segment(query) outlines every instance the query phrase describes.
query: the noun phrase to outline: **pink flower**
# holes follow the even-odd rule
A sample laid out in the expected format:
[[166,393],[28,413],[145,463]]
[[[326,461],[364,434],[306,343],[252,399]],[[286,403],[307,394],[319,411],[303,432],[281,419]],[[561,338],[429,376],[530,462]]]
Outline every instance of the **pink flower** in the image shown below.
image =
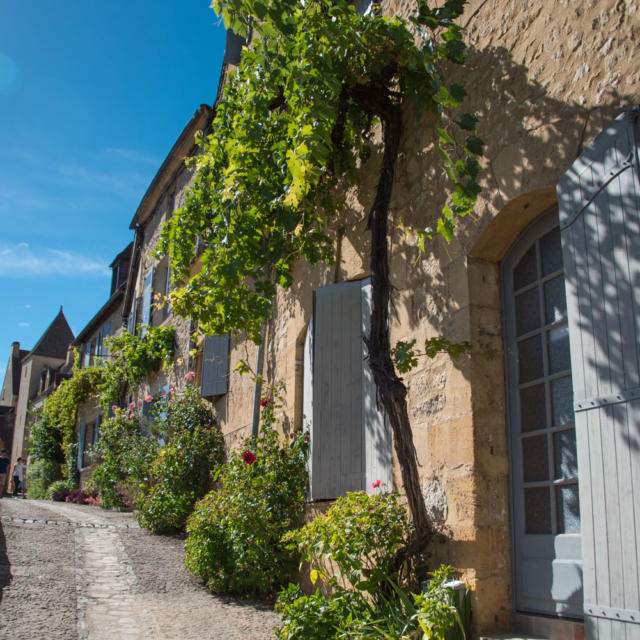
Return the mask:
[[143,402],[142,401],[138,401],[138,407],[141,408],[143,404]]
[[379,478],[378,480],[375,480],[372,484],[372,488],[376,489],[377,488],[382,484],[382,482]]
[[153,396],[149,395],[147,395],[144,400],[146,401],[144,402],[151,403],[153,400]]
[[173,404],[174,402],[174,400],[173,399],[169,399],[168,402],[169,404]]
[[252,464],[256,461],[256,457],[254,453],[249,450],[247,450],[242,454],[242,458],[244,462],[248,465]]
[[167,398],[167,393],[164,393],[164,391],[161,395],[162,398]]
[[191,371],[190,371],[186,373],[185,378],[188,382],[189,381],[195,378],[195,372]]
[[114,411],[114,413],[117,409],[118,408],[117,405],[115,405],[115,404],[111,406],[112,411]]
[[175,390],[173,386],[172,385],[169,389],[169,391],[171,394],[175,393]]
[[129,405],[129,410],[133,410],[135,406],[133,402],[132,401]]

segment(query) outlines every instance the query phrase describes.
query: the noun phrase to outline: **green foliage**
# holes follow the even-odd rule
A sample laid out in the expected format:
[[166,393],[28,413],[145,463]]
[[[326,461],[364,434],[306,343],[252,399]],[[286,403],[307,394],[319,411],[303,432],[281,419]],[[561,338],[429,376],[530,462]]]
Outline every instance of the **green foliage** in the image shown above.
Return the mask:
[[[392,572],[391,565],[397,550],[409,544],[413,530],[399,495],[384,493],[370,496],[363,492],[350,492],[344,497],[338,498],[325,515],[316,518],[299,530],[288,533],[284,538],[301,553],[302,558],[310,563],[312,581],[319,577],[332,586],[352,586],[358,590],[367,592],[374,596],[379,592],[380,586]],[[325,568],[326,558],[330,558],[339,571],[327,575]]]
[[77,484],[76,457],[77,453],[75,429],[78,407],[97,391],[104,379],[104,370],[99,367],[90,367],[79,369],[76,364],[71,378],[63,381],[55,391],[46,399],[42,412],[38,415],[32,430],[30,445],[30,450],[34,459],[58,463],[65,463],[66,478]]
[[51,413],[46,413],[37,417],[30,430],[30,440],[29,451],[32,458],[41,461],[56,462],[62,465],[65,461],[65,457],[62,444],[62,433],[59,425],[55,422]]
[[448,631],[457,625],[459,629],[463,631],[463,636],[465,635],[463,623],[452,590],[444,586],[451,577],[454,571],[453,567],[444,566],[437,570],[433,571],[426,593],[414,595],[415,606],[417,611],[415,616],[426,638],[432,638],[436,640],[446,640]]
[[36,459],[31,461],[27,468],[27,496],[31,499],[45,499],[47,495],[47,489],[51,484],[61,480],[62,476],[62,466],[59,462],[42,459]]
[[189,571],[203,580],[212,591],[239,594],[271,595],[287,578],[296,565],[297,557],[280,542],[284,533],[300,525],[307,491],[306,459],[307,445],[305,438],[300,433],[284,446],[272,426],[273,414],[272,403],[266,403],[262,418],[267,417],[261,435],[254,441],[246,440],[244,452],[231,452],[227,466],[218,468],[219,486],[198,503],[187,523],[186,564]]
[[212,418],[210,411],[200,397],[196,388],[189,386],[184,397],[174,400],[165,400],[156,411],[160,419],[153,428],[160,430],[168,444],[161,447],[152,463],[146,480],[141,488],[137,515],[140,525],[157,533],[176,533],[183,530],[188,516],[193,509],[194,503],[205,495],[211,488],[211,471],[224,461],[224,441],[218,425]]
[[305,595],[297,585],[289,584],[287,588],[283,588],[279,594],[275,609],[282,619],[282,625],[276,632],[276,636],[281,640],[327,640],[339,637],[339,629],[346,626],[352,628],[354,620],[365,620],[370,618],[371,608],[366,601],[353,591],[339,588],[329,597],[322,595],[318,589],[314,594]]
[[149,468],[157,449],[157,441],[141,432],[139,420],[135,414],[116,409],[114,415],[103,422],[100,429],[100,437],[94,449],[94,455],[99,461],[92,474],[90,485],[100,493],[100,505],[105,508],[132,506],[138,498],[140,484],[146,480]]
[[296,585],[290,585],[280,593],[276,608],[282,619],[282,625],[275,634],[281,640],[463,640],[468,637],[470,629],[470,593],[468,588],[459,603],[455,591],[443,585],[453,576],[453,568],[443,566],[434,572],[425,592],[416,594],[390,580],[386,583],[390,588],[387,595],[379,594],[373,599],[356,590],[350,590],[339,586],[327,597],[318,592],[305,596]]
[[[476,116],[456,113],[466,93],[461,86],[447,82],[441,72],[446,63],[462,64],[465,56],[461,30],[454,22],[464,8],[463,0],[447,0],[442,7],[431,8],[425,0],[417,0],[417,13],[408,20],[371,13],[360,17],[349,0],[214,0],[213,6],[227,26],[244,35],[254,28],[259,35],[243,53],[238,72],[230,76],[208,136],[198,140],[204,152],[191,160],[197,172],[184,207],[174,213],[163,229],[158,253],[170,255],[176,285],[170,297],[175,313],[196,318],[205,331],[218,334],[247,332],[254,341],[260,342],[260,325],[270,314],[276,285],[290,287],[294,262],[301,258],[313,264],[333,259],[329,227],[342,202],[336,185],[352,182],[359,162],[369,156],[373,147],[372,128],[381,104],[411,104],[417,116],[429,110],[436,119],[435,132],[443,169],[450,181],[451,193],[436,228],[449,241],[456,218],[472,211],[479,189],[476,179],[480,166],[475,156],[482,153],[482,143],[475,134]],[[205,242],[199,273],[190,275],[198,236]],[[432,229],[416,230],[419,248],[423,251]]]
[[46,491],[45,497],[49,500],[53,500],[54,494],[62,490],[68,490],[69,492],[74,489],[74,485],[67,480],[57,480],[49,485]]
[[117,336],[111,336],[105,341],[109,349],[110,357],[105,364],[103,381],[99,388],[101,395],[101,402],[106,409],[111,403],[120,404],[127,386],[131,389],[136,388],[143,379],[151,373],[158,370],[163,366],[167,366],[172,361],[175,350],[175,329],[170,326],[165,327],[147,327],[143,337],[125,332]]
[[443,337],[436,337],[425,340],[424,353],[415,352],[416,339],[407,342],[399,340],[391,351],[397,370],[401,373],[406,373],[418,365],[418,356],[425,355],[432,359],[436,357],[439,353],[446,353],[455,360],[465,353],[471,350],[472,344],[467,341],[463,341],[454,343]]

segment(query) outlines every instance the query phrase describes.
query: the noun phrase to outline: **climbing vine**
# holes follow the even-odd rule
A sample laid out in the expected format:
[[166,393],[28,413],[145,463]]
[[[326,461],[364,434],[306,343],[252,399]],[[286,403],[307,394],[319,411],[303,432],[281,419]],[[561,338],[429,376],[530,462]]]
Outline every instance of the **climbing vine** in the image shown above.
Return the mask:
[[[170,297],[175,313],[196,318],[206,333],[246,333],[259,344],[261,324],[270,317],[277,286],[290,287],[294,263],[301,259],[313,264],[332,261],[331,223],[342,206],[346,186],[354,180],[356,170],[371,154],[376,144],[375,131],[382,130],[382,157],[374,201],[369,213],[371,242],[372,310],[370,334],[365,340],[379,399],[389,416],[407,497],[420,542],[427,542],[431,530],[419,487],[416,455],[406,405],[406,387],[394,370],[388,333],[390,293],[388,246],[388,209],[404,119],[430,113],[443,170],[449,178],[450,195],[435,226],[412,230],[422,252],[435,232],[450,240],[456,217],[470,213],[480,189],[476,181],[483,144],[476,134],[476,116],[458,111],[466,92],[460,85],[446,81],[447,65],[464,63],[464,46],[461,29],[455,21],[463,11],[465,0],[449,0],[434,8],[425,0],[417,0],[415,14],[408,19],[381,16],[378,10],[360,16],[349,0],[214,0],[213,7],[235,33],[249,35],[253,28],[259,35],[243,53],[238,71],[229,78],[208,136],[197,139],[204,152],[190,160],[197,173],[184,207],[174,213],[163,229],[158,254],[170,254],[175,287]],[[192,276],[191,267],[199,237],[204,243],[200,270]]]
[[175,348],[175,328],[169,327],[146,327],[143,338],[124,331],[121,335],[108,337],[105,342],[109,350],[110,358],[105,362],[103,381],[99,387],[101,403],[106,409],[111,404],[123,405],[127,391],[135,389],[145,377],[165,366],[169,366],[173,359]]
[[46,399],[42,412],[38,416],[31,430],[30,451],[34,459],[65,464],[64,474],[70,479],[71,470],[74,465],[76,452],[74,445],[76,441],[75,428],[78,408],[93,395],[97,393],[98,389],[104,382],[105,377],[103,368],[97,367],[79,368],[79,357],[76,357],[72,377],[61,382],[60,386]]

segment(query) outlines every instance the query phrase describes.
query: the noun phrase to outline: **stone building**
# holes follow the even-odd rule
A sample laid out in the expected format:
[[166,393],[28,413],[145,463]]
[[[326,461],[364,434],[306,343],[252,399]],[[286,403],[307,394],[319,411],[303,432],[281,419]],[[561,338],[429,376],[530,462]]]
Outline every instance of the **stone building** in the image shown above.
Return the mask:
[[[81,331],[72,346],[80,352],[80,367],[99,365],[109,357],[108,347],[105,341],[107,337],[119,335],[123,329],[122,310],[132,253],[133,243],[131,243],[116,256],[110,265],[112,274],[109,297],[105,303]],[[101,423],[104,418],[104,413],[96,396],[79,406],[76,426],[78,438],[78,455],[77,464],[82,484],[90,477],[91,469],[90,448],[97,442]]]
[[[14,424],[11,451],[11,468],[16,462],[18,457],[26,457],[30,423],[32,419],[33,411],[70,371],[69,356],[69,348],[74,337],[61,308],[57,315],[33,348],[24,355],[16,342],[12,347],[12,357],[10,363],[13,391],[15,391],[15,378],[19,375],[19,381],[17,398],[13,394],[14,410]],[[9,396],[7,388],[9,373],[8,368],[3,389],[3,397]],[[20,356],[19,369],[16,356]]]
[[28,353],[28,351],[20,349],[20,342],[12,342],[11,349],[0,397],[0,448],[6,448],[9,452],[12,446],[15,415],[15,410],[17,406],[20,384],[22,360]]
[[[631,419],[637,367],[637,255],[639,238],[638,112],[631,109],[640,101],[640,75],[633,55],[640,32],[640,2],[593,0],[582,2],[471,0],[461,20],[469,46],[466,64],[452,74],[469,92],[463,109],[479,114],[479,136],[486,142],[482,192],[474,215],[460,222],[450,245],[436,237],[423,256],[398,226],[434,226],[447,186],[438,171],[433,129],[427,118],[404,129],[391,206],[391,275],[394,288],[391,341],[440,337],[473,343],[472,351],[455,362],[445,355],[423,360],[405,378],[425,501],[444,535],[431,558],[458,566],[474,588],[474,626],[477,634],[516,631],[555,638],[631,638],[640,633],[640,521],[638,517],[638,419]],[[375,156],[360,172],[344,213],[334,227],[336,266],[298,264],[292,289],[279,291],[262,349],[243,343],[231,343],[226,390],[212,401],[230,446],[252,432],[255,390],[249,379],[232,372],[241,358],[260,368],[269,383],[285,383],[283,416],[284,432],[307,425],[311,433],[311,499],[324,502],[350,489],[369,489],[372,478],[385,480],[389,488],[402,489],[385,419],[377,412],[361,339],[366,324],[370,270],[366,211],[371,202],[376,177]],[[413,5],[406,0],[382,1],[385,13],[408,16]],[[601,407],[608,402],[619,403],[613,413],[589,414],[585,406]]]
[[[463,109],[479,114],[479,136],[486,142],[481,194],[474,215],[461,221],[450,245],[436,236],[423,256],[400,228],[434,226],[446,191],[429,118],[405,126],[390,209],[392,305],[391,342],[439,337],[472,343],[472,351],[455,361],[443,354],[426,359],[404,377],[425,502],[442,533],[430,560],[456,565],[473,587],[474,633],[520,632],[554,639],[635,638],[640,632],[640,594],[639,421],[634,417],[638,372],[637,286],[640,233],[638,162],[640,75],[632,57],[640,34],[640,3],[633,0],[531,1],[470,0],[461,21],[469,45],[466,64],[451,73],[469,92]],[[157,395],[173,383],[179,391],[188,370],[196,370],[204,396],[209,398],[231,448],[255,431],[261,388],[233,371],[240,360],[248,361],[271,384],[284,383],[283,430],[310,429],[310,514],[349,489],[371,490],[372,480],[382,480],[390,490],[402,489],[388,424],[378,410],[361,337],[366,330],[370,291],[367,216],[377,176],[375,155],[360,171],[347,208],[334,225],[335,266],[297,264],[293,288],[278,292],[272,319],[265,325],[263,347],[222,337],[198,338],[193,324],[159,303],[170,290],[170,265],[153,254],[162,222],[183,203],[192,175],[182,160],[198,151],[193,140],[198,129],[206,132],[215,111],[203,105],[188,123],[150,185],[132,221],[135,238],[122,310],[127,326],[173,324],[177,333],[177,367],[148,379],[140,393]],[[410,0],[382,0],[383,12],[407,17],[413,8]]]

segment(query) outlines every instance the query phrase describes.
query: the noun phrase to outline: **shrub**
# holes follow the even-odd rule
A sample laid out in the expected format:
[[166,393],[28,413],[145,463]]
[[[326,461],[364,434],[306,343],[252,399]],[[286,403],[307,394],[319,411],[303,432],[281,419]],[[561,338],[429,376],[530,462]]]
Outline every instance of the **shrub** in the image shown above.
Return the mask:
[[114,409],[114,415],[101,425],[100,438],[94,450],[95,459],[100,460],[92,474],[91,485],[101,495],[101,506],[108,508],[130,506],[138,500],[139,484],[147,480],[150,463],[157,450],[157,441],[141,432],[138,417],[132,412],[126,412],[120,409]]
[[[282,617],[282,626],[276,632],[276,636],[282,640],[326,640],[337,637],[340,627],[344,626],[345,621],[370,619],[370,606],[356,592],[339,588],[330,596],[324,596],[318,591],[310,595],[305,595],[297,585],[289,584],[287,588],[281,589],[275,609]],[[354,636],[344,636],[350,638]]]
[[284,533],[300,525],[307,491],[306,459],[307,441],[300,433],[288,445],[282,446],[273,427],[273,405],[267,402],[263,414],[264,427],[261,434],[254,442],[247,440],[242,451],[233,452],[226,467],[218,467],[219,487],[208,494],[196,506],[187,523],[186,566],[191,573],[202,578],[212,591],[239,594],[271,595],[287,579],[297,562],[297,554],[286,548],[281,540]]
[[[375,596],[379,591],[380,585],[398,571],[392,566],[397,550],[408,546],[413,534],[413,528],[407,516],[406,509],[398,494],[383,493],[370,496],[363,492],[350,492],[344,497],[339,497],[324,516],[318,517],[297,531],[291,532],[284,537],[312,565],[311,576],[314,583],[318,576],[333,587],[355,587],[359,590],[366,591]],[[337,569],[327,575],[326,568],[326,558],[330,558]]]
[[66,497],[71,491],[73,488],[72,484],[67,480],[59,480],[53,483],[47,488],[46,495],[47,500],[64,501]]
[[50,485],[63,477],[61,464],[60,461],[56,461],[37,459],[28,464],[27,475],[27,494],[30,499],[45,499],[47,495],[47,490]]
[[194,387],[189,387],[182,399],[161,403],[161,422],[156,425],[168,441],[159,451],[150,468],[146,484],[142,486],[138,506],[138,523],[156,533],[176,533],[183,530],[188,516],[193,509],[194,503],[205,495],[211,488],[211,471],[224,461],[224,442],[220,429]]

